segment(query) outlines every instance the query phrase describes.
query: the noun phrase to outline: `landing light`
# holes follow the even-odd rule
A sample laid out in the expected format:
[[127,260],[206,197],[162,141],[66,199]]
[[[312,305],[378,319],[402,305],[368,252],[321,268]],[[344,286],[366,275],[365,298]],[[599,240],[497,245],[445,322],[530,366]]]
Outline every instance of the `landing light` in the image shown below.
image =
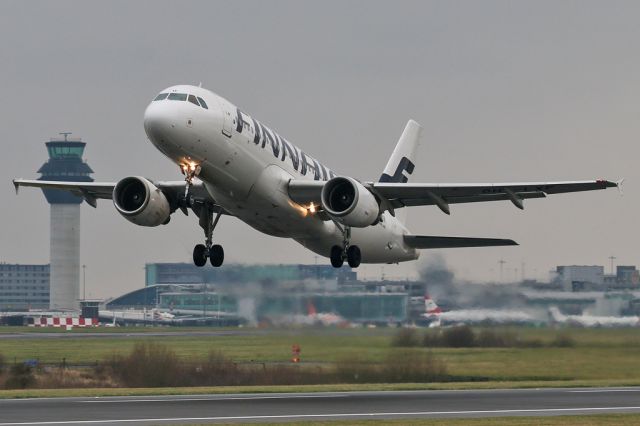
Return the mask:
[[310,211],[306,208],[298,204],[293,202],[290,200],[288,200],[288,202],[290,206],[298,211],[302,217],[306,217],[309,212]]
[[194,162],[185,162],[180,165],[181,172],[185,175],[193,175],[197,176],[198,175],[200,171],[200,165]]
[[312,202],[309,207],[309,212],[313,214],[316,212],[316,208],[313,202]]

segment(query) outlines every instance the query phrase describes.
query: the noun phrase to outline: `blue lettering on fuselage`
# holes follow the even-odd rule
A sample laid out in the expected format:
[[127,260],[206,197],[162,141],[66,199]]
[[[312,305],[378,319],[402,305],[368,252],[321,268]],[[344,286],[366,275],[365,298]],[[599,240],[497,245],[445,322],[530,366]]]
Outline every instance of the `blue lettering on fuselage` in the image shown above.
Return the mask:
[[251,127],[252,122],[254,134],[253,142],[256,146],[260,146],[264,149],[268,143],[271,145],[273,156],[283,161],[289,156],[293,168],[305,177],[310,167],[314,172],[314,180],[327,180],[336,176],[334,172],[327,168],[316,160],[308,156],[301,150],[272,130],[258,121],[244,113],[237,107],[236,132],[242,133],[245,127]]
[[280,146],[278,140],[275,136],[275,132],[268,128],[263,126],[263,128],[265,131],[266,137],[267,135],[268,142],[271,146],[274,157],[278,158],[279,156],[280,150]]
[[307,162],[305,153],[301,150],[300,151],[300,159],[301,159],[300,163],[301,167],[300,172],[302,175],[306,176],[307,172]]

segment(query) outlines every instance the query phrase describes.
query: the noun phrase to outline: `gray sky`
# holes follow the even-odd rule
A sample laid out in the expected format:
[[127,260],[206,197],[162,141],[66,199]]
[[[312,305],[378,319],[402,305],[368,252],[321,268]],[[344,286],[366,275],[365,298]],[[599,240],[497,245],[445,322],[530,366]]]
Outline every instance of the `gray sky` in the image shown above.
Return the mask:
[[[47,263],[49,254],[49,209],[40,191],[25,189],[16,198],[10,180],[15,177],[31,178],[47,157],[44,142],[61,131],[72,131],[88,143],[85,155],[98,180],[115,180],[133,174],[158,179],[181,179],[180,172],[147,141],[142,124],[143,109],[159,90],[176,83],[199,84],[221,94],[338,172],[364,179],[378,178],[408,118],[416,119],[425,129],[413,182],[469,182],[609,178],[627,178],[624,198],[616,190],[560,196],[526,202],[524,213],[507,202],[453,206],[450,218],[434,207],[412,208],[408,222],[414,234],[509,237],[522,244],[515,248],[460,249],[442,252],[450,265],[464,278],[497,279],[499,258],[506,259],[505,275],[510,276],[526,261],[526,276],[544,278],[556,264],[608,264],[607,256],[616,255],[620,264],[639,264],[637,218],[640,208],[638,154],[640,79],[640,2],[581,1],[303,2],[295,1],[171,2],[4,1],[0,3],[0,81],[3,87],[0,183],[0,262]],[[109,201],[102,201],[97,210],[82,206],[82,263],[87,264],[87,288],[93,297],[115,295],[142,285],[145,261],[190,261],[192,247],[203,238],[194,216],[175,215],[169,226],[145,229],[131,224],[117,214]],[[225,246],[226,262],[314,263],[314,255],[291,241],[263,236],[237,220],[224,217],[214,237]],[[385,275],[402,277],[415,274],[415,262],[396,266],[383,266]],[[381,266],[364,266],[360,271],[371,277],[381,274]]]

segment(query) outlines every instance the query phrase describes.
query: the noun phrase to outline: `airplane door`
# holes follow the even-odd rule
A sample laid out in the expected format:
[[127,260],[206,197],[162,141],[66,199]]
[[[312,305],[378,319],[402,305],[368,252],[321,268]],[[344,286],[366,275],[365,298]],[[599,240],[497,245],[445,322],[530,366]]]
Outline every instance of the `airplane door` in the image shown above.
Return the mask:
[[229,103],[223,100],[220,101],[223,117],[223,127],[222,132],[226,137],[231,137],[232,133],[232,129],[234,117],[234,114]]

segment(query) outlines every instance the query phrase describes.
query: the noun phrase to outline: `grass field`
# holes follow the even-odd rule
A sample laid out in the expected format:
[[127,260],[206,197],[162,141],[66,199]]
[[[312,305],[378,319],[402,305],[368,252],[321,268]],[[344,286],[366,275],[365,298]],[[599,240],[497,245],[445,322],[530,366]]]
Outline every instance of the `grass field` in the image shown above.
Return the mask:
[[[545,417],[498,417],[479,419],[438,419],[414,420],[410,419],[394,420],[370,420],[314,422],[296,422],[295,425],[306,426],[376,426],[380,425],[415,426],[526,426],[554,426],[558,425],[567,426],[617,426],[636,425],[640,424],[640,415],[631,414],[627,415],[620,415],[567,416]],[[293,423],[265,423],[271,426],[279,426],[289,425]]]
[[[395,329],[320,330],[309,329],[228,336],[205,336],[96,337],[53,339],[48,338],[18,339],[0,339],[0,352],[8,363],[30,359],[37,359],[44,363],[56,363],[65,358],[68,363],[90,363],[101,360],[117,352],[128,352],[137,341],[144,340],[163,344],[173,349],[179,357],[188,360],[201,359],[213,350],[220,351],[235,362],[286,362],[290,359],[292,343],[301,345],[303,363],[316,363],[331,362],[354,358],[363,362],[380,362],[398,352],[390,344]],[[634,329],[567,329],[559,331],[546,328],[509,328],[522,339],[534,339],[544,343],[550,342],[560,334],[569,334],[574,342],[574,347],[456,348],[435,348],[430,350],[447,365],[449,374],[462,380],[516,381],[549,380],[640,380],[640,333]],[[416,352],[429,350],[422,347],[406,349]],[[116,329],[115,333],[123,333],[123,329]],[[145,328],[152,331],[159,329]]]

